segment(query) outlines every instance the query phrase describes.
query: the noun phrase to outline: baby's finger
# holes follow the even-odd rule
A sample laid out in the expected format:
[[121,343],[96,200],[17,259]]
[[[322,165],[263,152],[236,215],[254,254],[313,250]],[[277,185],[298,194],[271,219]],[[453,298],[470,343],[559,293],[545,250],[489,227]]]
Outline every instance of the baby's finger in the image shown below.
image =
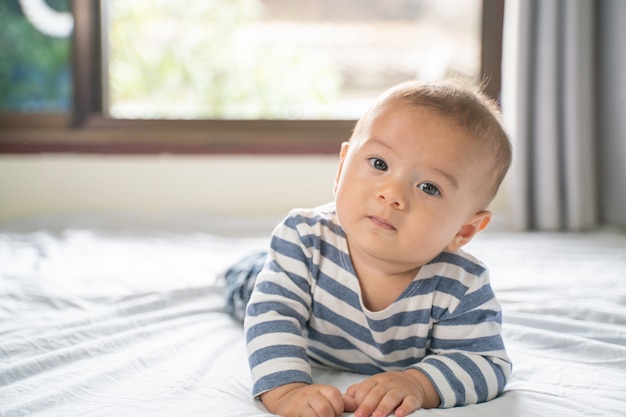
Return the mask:
[[398,407],[395,412],[396,417],[404,417],[418,409],[422,407],[422,402],[416,397],[411,395],[404,398],[402,402]]
[[332,386],[324,386],[320,388],[319,392],[323,398],[325,398],[328,405],[332,410],[335,416],[340,416],[344,411],[344,402],[343,397],[340,391],[336,388]]
[[380,414],[386,416],[392,412],[400,401],[398,401],[392,407],[382,403],[382,401],[385,397],[386,392],[381,389],[381,387],[376,387],[370,391],[364,399],[359,403],[357,399],[358,407],[354,414],[357,417],[370,417],[374,412],[374,410],[382,412],[386,412],[386,414]]
[[[322,396],[317,396],[309,399],[308,406],[313,413],[310,415],[317,417],[336,417],[341,414],[337,414],[327,399]],[[298,415],[307,415],[309,414],[306,410],[302,410]]]
[[344,408],[344,412],[353,412],[356,410],[358,406],[355,399],[351,395],[347,394],[343,395]]
[[356,384],[351,386],[346,390],[346,394],[352,397],[355,401],[358,407],[361,403],[367,396],[371,391],[377,384],[371,379],[368,379]]
[[395,390],[391,390],[383,394],[382,397],[373,395],[368,396],[361,406],[367,406],[369,409],[363,409],[364,412],[371,413],[362,415],[372,415],[375,417],[385,417],[392,413],[403,401],[404,395]]
[[350,395],[348,396],[354,397],[354,395],[356,391],[359,384],[354,384],[350,386],[346,389],[346,390],[345,394]]

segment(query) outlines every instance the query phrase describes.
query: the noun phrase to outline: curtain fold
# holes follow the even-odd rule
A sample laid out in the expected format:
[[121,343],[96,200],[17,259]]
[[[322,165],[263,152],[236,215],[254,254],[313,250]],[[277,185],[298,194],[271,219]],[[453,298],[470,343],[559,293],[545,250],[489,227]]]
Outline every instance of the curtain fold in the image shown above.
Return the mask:
[[[603,62],[597,58],[598,33],[607,29],[598,10],[599,4],[609,1],[527,0],[508,0],[505,4],[505,21],[503,51],[503,74],[502,105],[505,124],[512,138],[514,147],[514,160],[511,174],[513,227],[520,230],[583,230],[595,227],[604,221],[601,209],[605,207],[601,199],[602,170],[597,165],[604,165],[600,152],[603,141],[623,141],[624,137],[603,138],[598,136],[597,121],[599,102],[606,101],[605,94],[615,94],[611,91],[598,91],[598,74]],[[617,19],[626,24],[626,15]],[[618,193],[626,194],[626,184]]]
[[601,217],[604,222],[611,225],[617,225],[626,228],[626,44],[626,1],[620,0],[601,0],[598,5],[596,24],[599,28],[597,46],[597,60],[599,64],[598,75],[598,127],[598,135],[602,140],[599,148],[600,201]]

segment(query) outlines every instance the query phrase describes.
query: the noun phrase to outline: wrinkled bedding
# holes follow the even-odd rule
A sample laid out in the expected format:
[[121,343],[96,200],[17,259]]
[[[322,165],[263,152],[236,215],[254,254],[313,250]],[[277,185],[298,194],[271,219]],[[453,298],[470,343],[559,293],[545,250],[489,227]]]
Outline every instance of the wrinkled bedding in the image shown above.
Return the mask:
[[[249,222],[215,219],[179,224],[155,220],[150,225],[105,217],[106,221],[80,218],[0,225],[0,416],[270,416],[261,404],[250,398],[251,385],[241,326],[224,313],[223,284],[218,277],[220,271],[246,253],[265,246],[270,228],[254,231]],[[569,234],[484,232],[466,248],[490,266],[492,283],[503,306],[505,344],[514,363],[512,379],[503,395],[488,403],[447,410],[418,410],[411,416],[518,417],[587,416],[626,416],[626,233],[601,229],[591,233]],[[345,388],[362,377],[349,373],[315,369],[315,380]]]

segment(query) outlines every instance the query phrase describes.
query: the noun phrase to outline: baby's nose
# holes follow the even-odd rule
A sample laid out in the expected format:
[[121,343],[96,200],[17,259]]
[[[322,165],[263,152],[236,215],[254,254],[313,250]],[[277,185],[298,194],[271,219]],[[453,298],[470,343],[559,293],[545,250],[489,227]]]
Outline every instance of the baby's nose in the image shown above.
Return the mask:
[[393,207],[398,209],[402,209],[406,208],[407,202],[406,196],[405,196],[401,186],[388,184],[387,186],[380,190],[377,194],[377,199],[380,201],[393,206]]

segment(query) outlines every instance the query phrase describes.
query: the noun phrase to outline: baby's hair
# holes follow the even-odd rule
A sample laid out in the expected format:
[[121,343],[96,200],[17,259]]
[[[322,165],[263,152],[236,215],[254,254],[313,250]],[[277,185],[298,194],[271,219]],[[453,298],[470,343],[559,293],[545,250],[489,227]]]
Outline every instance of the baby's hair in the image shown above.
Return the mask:
[[352,137],[358,136],[364,128],[384,105],[395,100],[402,100],[415,107],[424,107],[442,117],[449,120],[468,132],[474,138],[479,141],[487,153],[492,157],[493,179],[487,201],[490,202],[496,194],[510,166],[512,157],[511,143],[500,122],[500,111],[496,102],[479,90],[457,80],[448,80],[435,82],[408,81],[395,86],[386,91],[378,98],[374,104],[356,124]]

